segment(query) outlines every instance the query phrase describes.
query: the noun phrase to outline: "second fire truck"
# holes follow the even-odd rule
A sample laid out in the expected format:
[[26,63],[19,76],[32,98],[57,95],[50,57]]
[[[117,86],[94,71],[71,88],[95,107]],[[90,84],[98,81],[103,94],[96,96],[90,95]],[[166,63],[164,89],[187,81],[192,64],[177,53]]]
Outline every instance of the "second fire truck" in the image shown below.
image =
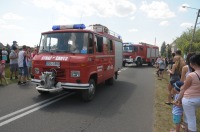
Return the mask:
[[144,43],[137,44],[127,43],[123,43],[123,66],[125,66],[127,64],[131,64],[135,63],[137,67],[138,66],[142,66],[142,64],[154,65],[155,62],[157,57],[159,56],[159,47],[157,46]]

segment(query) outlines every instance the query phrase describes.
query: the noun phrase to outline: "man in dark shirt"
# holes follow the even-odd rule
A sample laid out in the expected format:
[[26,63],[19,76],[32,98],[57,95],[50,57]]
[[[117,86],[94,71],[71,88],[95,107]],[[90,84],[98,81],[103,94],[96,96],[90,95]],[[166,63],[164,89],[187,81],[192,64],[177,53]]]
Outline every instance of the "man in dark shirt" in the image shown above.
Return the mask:
[[13,41],[13,43],[11,47],[11,49],[12,51],[15,46],[17,49],[18,46],[17,41]]

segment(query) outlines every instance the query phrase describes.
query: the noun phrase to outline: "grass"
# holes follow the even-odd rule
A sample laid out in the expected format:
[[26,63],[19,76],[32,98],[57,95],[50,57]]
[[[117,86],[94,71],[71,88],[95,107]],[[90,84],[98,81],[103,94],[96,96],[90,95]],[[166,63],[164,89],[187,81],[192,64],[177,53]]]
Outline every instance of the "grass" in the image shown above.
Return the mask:
[[[168,90],[167,92],[167,87],[169,80],[169,74],[168,76],[165,72],[164,77],[164,79],[160,80],[159,81],[155,75],[156,85],[156,87],[154,103],[154,126],[153,131],[156,132],[169,132],[171,128],[175,128],[175,125],[173,124],[172,117],[172,106],[166,105],[167,104],[163,103],[167,101],[167,96]],[[200,131],[200,109],[197,110],[197,116],[196,114],[197,119],[197,123],[198,131]],[[183,130],[181,131],[183,132]]]

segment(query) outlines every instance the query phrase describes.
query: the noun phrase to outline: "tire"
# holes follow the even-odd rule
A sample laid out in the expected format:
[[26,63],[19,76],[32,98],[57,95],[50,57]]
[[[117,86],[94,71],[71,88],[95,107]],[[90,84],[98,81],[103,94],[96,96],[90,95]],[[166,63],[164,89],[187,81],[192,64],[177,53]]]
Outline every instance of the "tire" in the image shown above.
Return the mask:
[[136,65],[137,67],[142,66],[142,62],[141,58],[138,58],[136,62]]
[[95,96],[96,84],[94,80],[95,79],[91,79],[89,80],[90,88],[82,91],[82,97],[83,101],[88,102],[92,100],[93,100],[94,96]]
[[114,78],[112,77],[108,79],[105,81],[106,86],[107,85],[113,85],[114,83]]
[[124,61],[122,65],[124,68],[126,64]]
[[49,91],[45,91],[37,90],[41,95],[44,95],[49,94]]
[[151,62],[152,67],[153,66],[155,65],[155,61],[153,59]]
[[140,66],[140,62],[139,58],[136,62],[136,66],[139,67]]
[[119,71],[115,72],[115,79],[119,78],[118,77],[118,72]]

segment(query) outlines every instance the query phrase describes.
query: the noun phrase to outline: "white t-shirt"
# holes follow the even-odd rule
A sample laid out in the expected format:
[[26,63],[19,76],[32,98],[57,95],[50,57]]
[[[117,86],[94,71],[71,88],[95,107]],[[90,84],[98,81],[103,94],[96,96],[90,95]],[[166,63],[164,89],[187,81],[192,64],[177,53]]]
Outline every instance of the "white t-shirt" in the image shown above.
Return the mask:
[[[24,52],[23,50],[19,52],[18,55],[18,67],[24,67],[23,63],[24,59],[24,55],[25,51]],[[27,59],[25,60],[26,62],[26,66],[27,64]]]

